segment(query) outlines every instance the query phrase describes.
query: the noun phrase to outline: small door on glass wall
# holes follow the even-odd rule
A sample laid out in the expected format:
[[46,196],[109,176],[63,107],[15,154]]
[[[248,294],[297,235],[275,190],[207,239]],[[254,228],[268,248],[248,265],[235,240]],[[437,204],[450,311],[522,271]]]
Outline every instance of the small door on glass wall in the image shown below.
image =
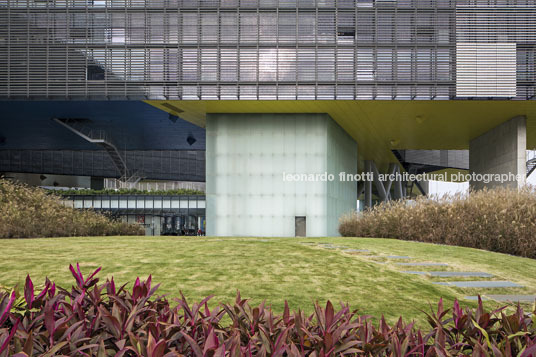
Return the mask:
[[295,219],[295,236],[298,237],[306,237],[306,217],[304,216],[296,216]]

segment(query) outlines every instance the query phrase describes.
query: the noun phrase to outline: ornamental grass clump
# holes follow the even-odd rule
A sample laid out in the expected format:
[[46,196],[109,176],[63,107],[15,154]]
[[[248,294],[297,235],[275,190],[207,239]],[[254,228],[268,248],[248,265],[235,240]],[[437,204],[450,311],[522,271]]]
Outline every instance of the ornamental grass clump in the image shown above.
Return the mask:
[[65,206],[61,198],[54,195],[50,195],[44,190],[0,179],[0,238],[62,237],[77,236],[143,235],[144,229],[137,225],[131,225],[126,223],[114,221],[108,217],[88,210],[78,210]]
[[101,284],[96,276],[100,268],[85,278],[78,265],[69,267],[76,282],[72,289],[62,289],[47,279],[43,288],[37,291],[28,275],[23,291],[0,292],[0,357],[51,356],[138,356],[153,357],[194,356],[198,357],[249,356],[310,356],[317,357],[340,356],[431,356],[513,356],[528,357],[536,355],[536,323],[532,315],[518,306],[511,314],[504,307],[490,312],[485,310],[480,299],[476,309],[462,308],[456,300],[452,309],[445,309],[441,300],[436,307],[426,314],[430,327],[423,330],[400,319],[392,326],[381,317],[375,324],[370,316],[362,316],[343,304],[337,309],[328,301],[325,307],[315,304],[314,314],[308,316],[301,311],[291,312],[286,303],[283,314],[274,313],[265,303],[253,307],[238,294],[234,304],[219,304],[211,309],[208,304],[210,297],[198,303],[189,303],[184,296],[170,301],[167,297],[155,295],[159,285],[153,286],[151,277],[144,281],[137,279],[132,287],[116,285],[112,278]]
[[341,218],[339,229],[342,236],[389,238],[470,247],[520,256],[536,258],[536,188],[526,187],[518,191],[502,188],[472,192],[468,195],[459,194],[431,199],[424,197],[417,198],[414,202],[396,201],[381,204],[362,213],[354,213]]

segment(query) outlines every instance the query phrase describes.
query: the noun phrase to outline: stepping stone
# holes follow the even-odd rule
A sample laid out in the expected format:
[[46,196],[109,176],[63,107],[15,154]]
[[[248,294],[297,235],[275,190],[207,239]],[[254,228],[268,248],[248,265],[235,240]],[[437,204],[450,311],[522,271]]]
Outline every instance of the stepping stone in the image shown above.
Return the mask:
[[490,278],[494,276],[488,273],[480,272],[464,272],[442,271],[403,271],[403,273],[413,274],[420,275],[429,275],[435,277],[477,277]]
[[352,253],[363,253],[370,252],[369,250],[365,249],[347,249],[343,250],[343,252]]
[[[484,295],[486,296],[481,296],[482,300],[488,300],[492,299],[496,301],[505,302],[520,302],[533,303],[536,299],[536,295]],[[467,296],[463,299],[476,301],[478,300],[478,296]]]
[[339,249],[348,248],[350,247],[344,246],[335,245],[329,244],[320,244],[321,247],[328,249]]
[[444,271],[432,271],[427,273],[431,275],[431,276],[436,277],[476,277],[489,278],[493,277],[493,275],[488,273],[482,272],[464,272]]
[[448,264],[444,263],[423,263],[412,262],[408,263],[395,263],[396,265],[405,266],[441,266],[445,267],[449,266]]
[[508,302],[527,302],[534,303],[536,299],[536,295],[487,295],[485,296],[489,298],[497,301]]
[[[478,296],[465,296],[464,298],[465,300],[478,301]],[[485,297],[486,296],[481,296],[481,298],[483,301],[487,301],[490,299]]]
[[505,288],[524,287],[520,285],[509,281],[453,281],[449,282],[435,282],[433,283],[439,285],[452,286],[462,288]]

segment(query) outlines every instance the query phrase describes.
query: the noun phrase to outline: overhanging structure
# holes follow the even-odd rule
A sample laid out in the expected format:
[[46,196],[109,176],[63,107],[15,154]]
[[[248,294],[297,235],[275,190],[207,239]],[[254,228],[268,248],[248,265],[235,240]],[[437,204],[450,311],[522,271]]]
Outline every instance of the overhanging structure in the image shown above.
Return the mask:
[[[410,167],[403,150],[479,150],[466,168],[475,173],[501,173],[505,167],[522,174],[525,148],[536,148],[536,4],[534,0],[485,0],[261,0],[244,1],[194,0],[114,0],[92,1],[68,0],[0,0],[0,97],[4,113],[18,113],[1,118],[6,125],[0,127],[0,150],[34,150],[40,133],[50,134],[40,150],[71,150],[80,144],[47,126],[51,118],[87,118],[76,114],[83,104],[69,107],[69,101],[85,104],[94,130],[105,126],[114,134],[128,132],[116,145],[117,150],[205,150],[204,134],[207,127],[208,214],[213,216],[214,234],[288,234],[289,222],[295,221],[295,234],[331,234],[333,228],[317,229],[299,211],[289,211],[278,221],[266,212],[272,225],[286,226],[285,230],[245,229],[247,222],[238,218],[240,204],[262,206],[285,190],[273,181],[266,183],[266,190],[242,185],[244,192],[229,190],[238,184],[240,170],[221,167],[220,159],[253,176],[281,149],[274,143],[285,138],[284,132],[291,132],[288,142],[331,143],[322,151],[304,158],[294,147],[279,164],[297,167],[305,162],[319,169],[328,167],[331,159],[348,171],[398,172]],[[338,149],[334,159],[329,152],[336,141],[326,126],[321,140],[314,122],[320,116],[346,134],[348,140],[358,144],[354,167],[337,161],[347,150]],[[365,192],[366,202],[402,197],[409,192],[402,182],[378,183],[366,187],[355,185],[355,193]],[[496,136],[499,131],[505,135],[503,146],[514,148],[516,165],[502,165],[504,159],[492,141],[476,139]],[[459,164],[441,155],[423,170],[462,170]],[[316,221],[331,221],[322,227],[335,227],[335,216],[343,212],[329,208]],[[11,124],[32,117],[32,130],[22,135]],[[302,201],[293,196],[277,204],[281,211]],[[523,118],[516,130],[500,131],[512,118]],[[245,145],[241,137],[249,134],[258,140]],[[46,117],[31,114],[48,105]],[[164,165],[153,164],[156,178]],[[216,136],[235,144],[219,145]],[[310,117],[310,127],[299,122]],[[195,178],[203,177],[196,165]],[[22,145],[22,138],[35,137]],[[225,210],[224,196],[231,208]],[[332,207],[322,202],[317,207]],[[318,188],[330,190],[328,184]],[[256,162],[247,161],[250,154]]]
[[388,164],[400,162],[391,151],[408,149],[419,150],[468,150],[471,140],[516,116],[525,116],[527,120],[527,148],[536,148],[536,101],[488,100],[408,101],[399,100],[391,101],[367,100],[265,101],[147,101],[152,105],[172,113],[177,113],[162,104],[168,103],[181,111],[180,117],[205,128],[207,114],[229,113],[326,113],[338,123],[359,145],[360,157],[365,160],[374,160],[383,171],[387,170]]

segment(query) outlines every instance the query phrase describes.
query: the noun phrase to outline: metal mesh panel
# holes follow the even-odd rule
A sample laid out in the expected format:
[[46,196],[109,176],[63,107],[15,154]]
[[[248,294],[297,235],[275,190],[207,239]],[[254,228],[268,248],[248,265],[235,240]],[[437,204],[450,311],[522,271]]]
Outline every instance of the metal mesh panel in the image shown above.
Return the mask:
[[[485,1],[476,0],[470,1],[465,0],[459,3],[456,10],[456,32],[458,43],[458,78],[462,79],[457,87],[457,94],[464,96],[515,97],[532,99],[534,91],[533,78],[534,68],[534,44],[536,40],[536,8],[533,0],[521,0],[505,2],[493,0]],[[478,84],[475,78],[470,78],[469,70],[481,79]]]
[[[43,173],[50,173],[64,175],[71,175],[105,177],[117,177],[121,176],[108,154],[102,151],[36,150],[0,150],[0,172]],[[205,151],[163,151],[126,151],[124,155],[128,166],[132,171],[136,171],[146,179],[189,181],[205,182]]]
[[402,156],[404,162],[412,164],[417,164],[428,165],[436,167],[454,168],[461,169],[469,169],[469,150],[405,150],[400,153]]
[[447,99],[456,97],[456,43],[517,43],[517,99],[531,98],[534,91],[534,43],[536,39],[536,11],[534,0],[458,0],[150,0],[0,0],[0,99],[29,98],[158,99]]
[[457,43],[457,80],[456,91],[458,96],[481,97],[516,97],[516,43]]

